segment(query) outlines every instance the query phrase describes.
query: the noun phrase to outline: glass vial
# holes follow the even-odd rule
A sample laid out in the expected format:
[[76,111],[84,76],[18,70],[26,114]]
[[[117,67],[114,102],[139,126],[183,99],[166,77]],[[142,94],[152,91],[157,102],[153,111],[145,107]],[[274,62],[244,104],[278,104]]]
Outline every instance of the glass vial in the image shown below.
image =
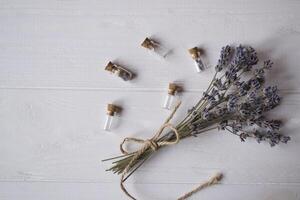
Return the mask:
[[106,120],[104,126],[104,130],[108,131],[111,130],[111,126],[113,121],[113,116],[108,114],[106,116]]
[[155,54],[160,56],[161,57],[165,58],[170,52],[170,49],[169,49],[164,46],[163,46],[157,42],[151,39],[147,38],[142,42],[141,46],[147,49],[151,52],[155,53]]
[[111,62],[110,62],[106,65],[105,70],[106,70],[114,74],[119,77],[125,81],[127,81],[133,79],[134,75],[134,74],[127,69],[119,65],[115,64]]
[[198,59],[195,59],[194,63],[195,61],[195,65],[197,73],[198,73],[202,71],[204,71],[205,67],[204,69],[204,65],[201,59],[200,58],[196,58]]
[[108,104],[107,106],[107,110],[105,123],[104,126],[104,130],[109,131],[110,131],[112,126],[113,120],[115,114],[120,112],[121,110],[121,108],[117,106],[112,104]]
[[195,48],[192,48],[188,50],[191,56],[194,61],[196,70],[198,73],[204,70],[205,70],[205,65],[204,67],[203,60],[202,62],[200,55],[201,57],[201,50],[197,47],[193,47]]
[[163,103],[163,108],[170,110],[173,104],[174,99],[176,94],[180,89],[181,91],[181,87],[180,87],[177,85],[173,83],[169,83],[168,93],[166,97],[165,98],[164,105]]
[[167,95],[164,102],[163,107],[164,108],[170,110],[173,103],[173,101],[174,95],[168,94]]

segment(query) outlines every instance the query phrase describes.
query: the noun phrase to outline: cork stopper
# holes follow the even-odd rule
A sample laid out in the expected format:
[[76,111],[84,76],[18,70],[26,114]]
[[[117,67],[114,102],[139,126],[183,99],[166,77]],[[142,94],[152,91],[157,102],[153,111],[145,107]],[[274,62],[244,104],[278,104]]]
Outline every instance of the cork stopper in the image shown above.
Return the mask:
[[122,109],[120,109],[122,108],[113,104],[108,104],[107,107],[107,114],[111,116],[114,116],[115,113],[117,113],[121,112]]
[[182,89],[183,88],[173,83],[169,83],[168,92],[168,94],[173,95],[177,92],[181,91]]
[[200,57],[201,52],[199,48],[197,47],[195,47],[188,50],[188,51],[194,60],[195,59],[196,59]]
[[106,65],[105,70],[112,72],[117,68],[115,66],[111,61]]
[[142,45],[143,47],[151,50],[155,48],[154,43],[154,41],[153,41],[147,37],[148,38],[144,38],[146,39],[141,43],[141,47]]

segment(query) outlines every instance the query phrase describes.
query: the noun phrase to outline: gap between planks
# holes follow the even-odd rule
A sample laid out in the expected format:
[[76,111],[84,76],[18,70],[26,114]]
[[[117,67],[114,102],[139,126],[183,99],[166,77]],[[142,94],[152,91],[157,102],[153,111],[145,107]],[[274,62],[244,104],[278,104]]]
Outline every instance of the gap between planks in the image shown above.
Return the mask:
[[[164,92],[168,89],[164,88],[131,88],[133,87],[126,88],[118,87],[114,88],[88,87],[1,87],[0,85],[0,91],[1,89],[6,90],[56,90],[60,91],[67,90],[73,91],[71,90],[78,91],[119,91],[138,92]],[[283,94],[300,94],[300,91],[286,89],[280,90],[279,88],[279,92]],[[184,89],[184,92],[193,93],[200,93],[204,92],[204,90],[196,89]]]
[[[90,183],[112,184],[119,182],[117,181],[86,181],[70,180],[68,181],[50,180],[5,180],[0,180],[0,183],[76,183],[78,184],[85,183],[89,184]],[[283,182],[265,182],[261,183],[257,182],[251,183],[242,183],[244,182],[238,183],[230,183],[222,182],[218,184],[226,186],[242,185],[246,186],[247,185],[277,185],[296,186],[300,186],[300,182],[289,182],[291,183]],[[126,184],[133,185],[166,185],[164,184],[177,185],[196,184],[199,182],[153,182],[143,183],[129,182]]]

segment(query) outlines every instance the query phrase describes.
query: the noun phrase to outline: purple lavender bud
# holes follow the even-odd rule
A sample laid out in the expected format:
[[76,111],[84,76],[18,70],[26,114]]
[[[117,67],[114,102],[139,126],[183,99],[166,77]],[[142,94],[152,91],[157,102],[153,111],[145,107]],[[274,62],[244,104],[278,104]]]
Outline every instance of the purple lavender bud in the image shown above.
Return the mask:
[[281,136],[280,140],[281,142],[286,144],[291,138],[288,136]]
[[263,92],[266,97],[270,97],[274,95],[275,93],[276,95],[277,90],[277,86],[269,86],[266,88],[264,88]]
[[249,46],[247,47],[241,45],[237,47],[236,46],[235,54],[233,59],[233,63],[238,66],[243,67],[244,67],[243,70],[245,71],[249,71],[253,65],[257,64],[258,60],[258,58],[256,52],[253,48]]
[[264,69],[262,68],[258,68],[260,69],[255,69],[254,75],[255,74],[256,76],[260,76],[264,75]]
[[256,91],[251,91],[253,92],[248,93],[247,97],[247,101],[252,104],[258,104],[259,102],[259,97],[258,99]]
[[220,71],[229,64],[231,57],[232,52],[232,48],[228,45],[224,47],[223,46],[220,54],[220,60],[219,58],[218,63],[216,67],[215,66],[215,70],[218,72]]
[[252,79],[250,82],[252,87],[254,87],[257,91],[261,86],[259,79]]
[[243,82],[239,88],[239,94],[242,96],[246,95],[250,88],[249,84],[245,82]]
[[268,107],[273,108],[277,106],[277,104],[278,106],[280,102],[280,98],[277,94],[273,94],[273,95],[269,97],[266,99],[266,103]]
[[271,69],[273,64],[274,63],[270,61],[272,60],[267,60],[265,61],[264,62],[264,68],[267,69]]
[[227,108],[229,112],[234,112],[236,110],[238,98],[234,95],[229,95],[228,101],[227,104]]

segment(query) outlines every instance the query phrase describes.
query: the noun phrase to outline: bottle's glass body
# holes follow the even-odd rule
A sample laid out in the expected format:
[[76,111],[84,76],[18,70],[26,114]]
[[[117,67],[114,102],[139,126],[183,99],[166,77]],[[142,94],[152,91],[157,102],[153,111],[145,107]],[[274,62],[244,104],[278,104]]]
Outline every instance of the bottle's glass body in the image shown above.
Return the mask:
[[113,120],[113,116],[108,114],[107,113],[105,122],[104,126],[104,130],[109,131],[111,130],[111,128]]
[[204,71],[205,68],[203,63],[201,59],[199,58],[195,59],[194,63],[195,61],[195,66],[196,70],[198,73],[202,71]]
[[154,48],[151,50],[153,51],[160,56],[164,58],[170,53],[170,49],[167,48],[159,44],[156,44]]
[[163,108],[170,110],[173,103],[174,95],[168,94],[165,98],[164,105],[163,103]]

